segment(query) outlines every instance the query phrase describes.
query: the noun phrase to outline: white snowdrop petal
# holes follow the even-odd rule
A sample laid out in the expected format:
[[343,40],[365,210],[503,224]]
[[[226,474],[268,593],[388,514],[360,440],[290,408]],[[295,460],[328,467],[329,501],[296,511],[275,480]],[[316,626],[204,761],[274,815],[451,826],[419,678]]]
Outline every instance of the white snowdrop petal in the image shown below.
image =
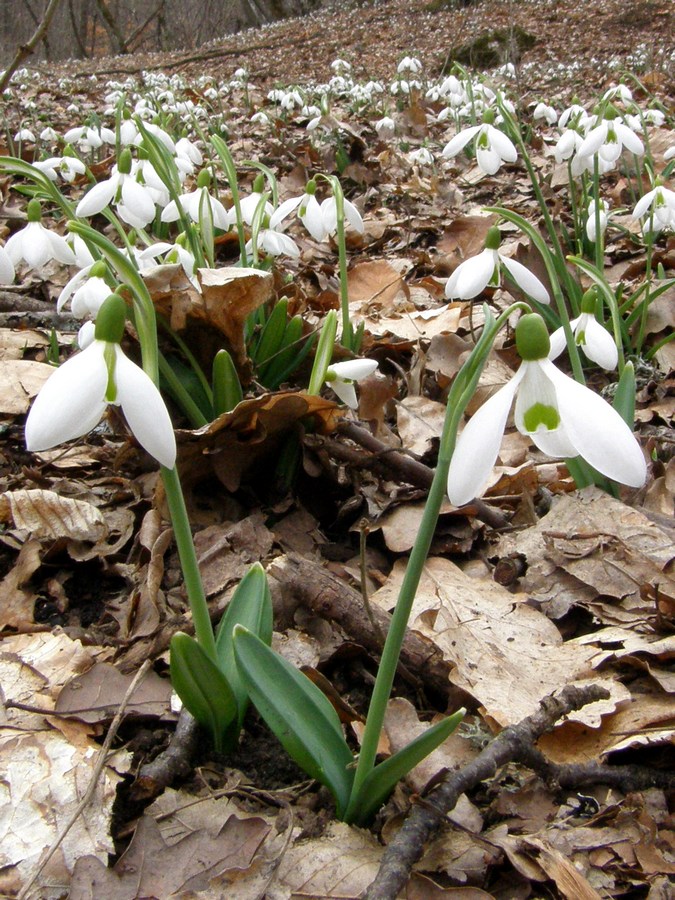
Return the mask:
[[0,284],[10,284],[14,281],[15,275],[15,271],[13,263],[9,255],[4,247],[0,247]]
[[517,151],[515,146],[508,136],[498,129],[492,126],[488,130],[488,137],[492,148],[497,151],[502,159],[506,162],[512,163],[516,161],[517,157]]
[[586,356],[591,360],[606,370],[612,370],[616,368],[618,363],[618,351],[614,339],[607,330],[590,314],[585,325],[585,342],[582,347]]
[[477,256],[463,262],[457,269],[453,296],[464,300],[473,299],[483,291],[493,276],[498,259],[496,251],[486,248]]
[[476,125],[463,130],[457,134],[447,143],[442,152],[443,157],[450,158],[456,156],[471,140],[477,133],[481,130],[482,126]]
[[358,409],[358,403],[355,388],[353,383],[338,379],[329,383],[329,386],[333,391],[345,405],[352,409]]
[[327,370],[342,379],[348,379],[358,381],[370,375],[377,369],[378,365],[377,360],[365,359],[355,359],[332,364]]
[[548,291],[540,280],[526,267],[514,259],[500,255],[500,260],[509,272],[516,283],[525,293],[540,303],[545,304],[550,304],[550,297]]
[[102,350],[102,342],[95,341],[84,350],[69,359],[54,371],[41,389],[32,406],[25,424],[26,447],[32,451],[47,450],[61,443],[84,435],[99,422],[106,408],[105,393],[108,375]]
[[[549,359],[554,360],[566,349],[566,339],[563,327],[560,327],[550,335],[550,342]],[[578,318],[569,323],[573,330],[578,320]]]
[[149,223],[155,217],[155,205],[145,187],[137,182],[131,176],[124,178],[121,192],[123,204],[127,207],[128,210],[144,224]]
[[115,381],[118,394],[117,398],[131,431],[144,449],[164,466],[170,469],[175,465],[176,455],[176,447],[174,430],[165,404],[158,389],[148,375],[138,366],[126,357],[120,347],[116,345]]
[[482,172],[488,175],[494,175],[499,169],[502,163],[502,159],[497,151],[491,147],[487,148],[479,146],[476,149],[476,161]]
[[76,208],[76,215],[82,217],[88,217],[96,214],[100,212],[109,205],[115,194],[117,183],[116,179],[108,179],[94,185],[80,201]]
[[514,377],[488,400],[471,418],[458,438],[448,473],[447,491],[451,504],[461,507],[480,494],[496,461],[511,405],[523,372],[522,366]]
[[578,383],[561,372],[548,360],[540,360],[540,364],[555,386],[561,416],[570,439],[579,454],[600,472],[609,478],[632,487],[640,487],[646,479],[646,463],[641,449],[631,430],[618,413],[605,400],[588,388]]

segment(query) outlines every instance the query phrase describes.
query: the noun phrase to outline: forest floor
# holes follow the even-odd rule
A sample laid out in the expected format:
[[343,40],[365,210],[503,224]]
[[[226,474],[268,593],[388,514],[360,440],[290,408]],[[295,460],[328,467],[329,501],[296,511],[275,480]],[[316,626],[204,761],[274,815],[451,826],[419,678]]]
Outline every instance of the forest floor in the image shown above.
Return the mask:
[[[168,671],[169,638],[192,626],[156,464],[139,450],[116,411],[85,439],[37,455],[26,452],[22,425],[54,350],[68,357],[78,325],[53,305],[71,273],[52,262],[0,289],[0,681],[4,701],[0,713],[0,897],[265,899],[363,897],[410,810],[425,811],[429,782],[470,771],[499,733],[536,713],[542,700],[572,685],[607,695],[549,720],[535,737],[553,770],[513,746],[490,771],[472,780],[425,847],[399,897],[460,899],[669,900],[675,868],[673,797],[675,586],[673,579],[673,343],[649,353],[672,328],[675,287],[663,292],[652,305],[637,366],[636,432],[650,465],[646,486],[608,494],[593,486],[578,492],[564,463],[544,456],[510,427],[483,500],[460,510],[445,501],[412,614],[381,750],[394,753],[440,715],[467,707],[464,724],[399,786],[369,829],[337,822],[331,795],[296,767],[253,709],[248,713],[238,751],[221,757],[188,722],[178,742]],[[308,94],[331,77],[335,58],[350,62],[354,81],[391,84],[404,54],[420,58],[428,82],[440,80],[451,58],[505,88],[524,117],[540,99],[562,109],[576,98],[587,104],[624,79],[641,105],[662,107],[671,117],[650,132],[650,153],[661,171],[673,139],[673,5],[667,0],[485,1],[458,8],[389,0],[334,8],[221,39],[197,50],[37,65],[3,104],[7,133],[51,124],[60,131],[103,113],[111,86],[142,94],[158,78],[182,100],[197,104],[242,66],[249,74],[248,93],[223,92],[213,103],[224,123],[244,193],[253,185],[252,158],[275,171],[282,200],[302,191],[310,174],[337,173],[365,219],[364,234],[349,233],[349,297],[354,318],[366,324],[362,354],[379,362],[379,372],[360,385],[358,412],[306,395],[307,364],[271,393],[251,379],[245,402],[204,429],[195,429],[177,412],[179,460],[201,571],[214,623],[252,562],[263,562],[273,592],[275,648],[322,686],[337,706],[352,750],[357,751],[381,646],[435,466],[447,392],[484,318],[476,304],[445,301],[444,282],[462,260],[480,252],[497,204],[542,224],[527,174],[520,161],[486,177],[471,160],[443,160],[440,151],[447,138],[433,101],[384,96],[365,113],[338,98],[315,133],[307,131],[308,114],[272,115],[268,90],[298,85]],[[314,330],[338,303],[336,245],[311,241],[296,222],[290,229],[301,254],[273,265],[274,291]],[[603,183],[617,215],[603,258],[608,283],[633,289],[644,276],[647,252],[630,217],[630,180],[617,169]],[[565,173],[552,165],[552,138],[533,136],[531,153],[553,218],[569,226]],[[205,364],[224,335],[243,346],[243,321],[233,313],[190,323],[182,335]],[[509,336],[499,340],[469,412],[510,377],[518,362]],[[157,307],[174,321],[194,300],[169,267],[151,286]],[[3,176],[0,215],[7,236],[25,224],[25,197]],[[292,490],[282,485],[276,463],[289,433],[302,436],[301,461]],[[545,276],[531,246],[507,223],[503,248]],[[663,233],[653,248],[661,279],[675,275],[675,236]],[[587,383],[610,398],[615,375],[590,367]],[[224,234],[218,241],[218,265],[235,265],[237,242]],[[386,112],[395,118],[396,140],[379,137],[373,121]],[[502,310],[508,293],[488,287],[482,299]],[[114,160],[102,154],[92,171],[103,178]],[[424,147],[435,155],[429,166],[410,156]],[[143,681],[128,694],[134,676],[148,660]],[[46,853],[63,830],[65,839],[47,860]],[[78,198],[88,184],[82,178],[71,187]],[[262,109],[269,121],[250,121]]]

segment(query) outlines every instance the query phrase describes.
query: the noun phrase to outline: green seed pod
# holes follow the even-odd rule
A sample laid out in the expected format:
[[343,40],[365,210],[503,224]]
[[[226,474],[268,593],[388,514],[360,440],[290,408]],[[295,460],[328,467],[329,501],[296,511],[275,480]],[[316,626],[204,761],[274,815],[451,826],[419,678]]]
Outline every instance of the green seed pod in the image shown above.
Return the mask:
[[516,345],[518,353],[524,361],[543,359],[547,357],[550,349],[550,341],[548,332],[543,318],[538,313],[530,313],[522,316],[516,325]]
[[123,299],[117,294],[111,294],[103,303],[97,315],[95,326],[95,338],[110,343],[121,343],[124,332],[127,308]]

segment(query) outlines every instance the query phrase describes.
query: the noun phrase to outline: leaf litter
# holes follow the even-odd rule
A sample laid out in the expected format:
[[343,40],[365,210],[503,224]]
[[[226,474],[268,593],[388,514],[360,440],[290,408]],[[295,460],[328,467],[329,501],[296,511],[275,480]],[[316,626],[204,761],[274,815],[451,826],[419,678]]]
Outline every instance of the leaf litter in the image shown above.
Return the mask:
[[[508,434],[485,497],[512,515],[513,530],[497,534],[446,505],[409,626],[438,652],[449,675],[446,695],[425,691],[423,671],[392,700],[386,727],[391,752],[417,733],[459,693],[471,709],[466,725],[398,787],[373,834],[333,822],[325,795],[292,778],[272,791],[203,754],[194,776],[176,791],[168,790],[144,810],[126,809],[118,787],[133,771],[127,742],[139,765],[175,721],[166,674],[167,638],[186,623],[186,607],[160,489],[114,418],[80,447],[27,456],[16,425],[47,375],[48,319],[37,330],[1,328],[3,434],[0,509],[3,568],[0,596],[2,691],[2,891],[16,895],[84,791],[101,738],[140,661],[151,654],[157,669],[130,700],[124,740],[104,769],[95,795],[42,875],[41,894],[119,897],[351,897],[367,889],[407,807],[443,769],[456,769],[475,756],[491,734],[529,714],[543,696],[566,684],[598,682],[609,688],[610,698],[587,706],[540,740],[540,747],[554,762],[672,760],[673,708],[672,462],[658,460],[647,491],[622,502],[592,489],[576,493],[564,467],[530,455],[522,435]],[[432,466],[444,395],[482,318],[443,297],[443,278],[481,249],[491,219],[477,211],[482,203],[508,202],[530,216],[536,212],[524,178],[486,179],[475,166],[452,179],[422,169],[383,143],[378,155],[363,156],[371,134],[348,111],[337,110],[321,124],[348,136],[362,156],[343,173],[369,197],[365,236],[351,244],[350,299],[354,321],[364,321],[372,352],[391,361],[385,378],[363,388],[359,412],[381,440]],[[331,401],[284,390],[253,397],[202,429],[184,430],[179,437],[202,569],[214,610],[223,610],[230,591],[249,564],[295,549],[359,586],[361,557],[355,551],[362,517],[369,517],[364,562],[374,608],[390,610],[413,537],[422,495],[391,472],[339,461],[308,440],[303,449],[301,488],[293,498],[269,495],[262,506],[252,487],[291,430],[313,414],[320,435],[333,435],[343,412]],[[508,766],[458,805],[444,834],[429,846],[407,888],[407,897],[556,896],[571,898],[633,895],[665,899],[675,867],[675,842],[666,799],[659,789],[623,794],[615,789],[559,790]],[[606,82],[582,49],[612,51],[611,37],[623,36],[631,11],[617,1],[598,3],[596,21],[570,5],[489,3],[453,12],[455,31],[495,26],[530,6],[530,27],[548,34],[533,53],[540,67],[522,73],[557,98],[571,93],[571,81],[545,73],[544,56],[575,33],[586,79],[571,74],[582,94]],[[278,289],[270,274],[247,276],[256,289],[240,291],[241,269],[204,272],[200,297],[176,266],[161,266],[145,275],[157,305],[178,329],[223,333],[245,367],[244,318]],[[274,596],[280,652],[326,676],[341,699],[362,710],[376,658],[346,628],[288,600],[281,583]],[[302,244],[291,300],[314,323],[337,299],[333,249]],[[645,383],[636,412],[657,458],[662,423],[672,423],[672,345],[655,356],[666,379]],[[371,59],[371,72],[390,79],[393,60],[411,37],[399,3],[393,6]],[[327,142],[320,152],[300,133],[293,147],[296,167],[280,182],[284,191],[305,183],[307,168],[334,168],[336,151]],[[313,76],[345,48],[308,19],[299,22]],[[296,80],[294,54],[281,53],[271,37],[250,68],[263,89],[272,72]],[[274,136],[264,137],[241,116],[237,153],[280,155]],[[475,406],[504,382],[512,371],[508,353],[496,355],[484,373]],[[652,306],[646,333],[656,339],[672,327],[672,291]],[[424,110],[412,104],[397,123],[413,144],[427,133]],[[610,284],[632,276],[619,242],[608,247]],[[384,14],[375,6],[343,13],[359,32]],[[426,59],[440,66],[446,53],[432,29]],[[72,92],[93,109],[99,88],[80,82]],[[60,273],[44,272],[40,289],[56,298]],[[501,560],[518,563],[507,586],[494,575]],[[644,37],[653,41],[664,5],[656,3]],[[250,37],[224,43],[249,60]],[[272,756],[281,754],[270,735],[257,732]],[[652,137],[655,152],[668,147],[665,131]],[[530,249],[519,244],[509,251],[524,262]],[[45,85],[40,98],[54,105],[55,89]],[[57,331],[62,352],[75,335]],[[672,267],[671,244],[659,261]]]

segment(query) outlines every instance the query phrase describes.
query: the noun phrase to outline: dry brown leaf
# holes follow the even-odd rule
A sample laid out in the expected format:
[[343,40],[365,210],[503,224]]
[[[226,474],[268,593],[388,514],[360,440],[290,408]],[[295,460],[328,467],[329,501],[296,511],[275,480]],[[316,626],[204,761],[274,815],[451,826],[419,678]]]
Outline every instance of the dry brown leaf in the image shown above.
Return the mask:
[[28,540],[22,547],[13,567],[4,578],[0,584],[0,632],[8,626],[15,630],[19,631],[30,630],[34,625],[33,613],[36,594],[28,585],[30,578],[41,565],[41,546],[39,542],[34,540]]
[[33,399],[46,381],[54,371],[54,367],[44,363],[20,359],[0,359],[0,381],[2,388],[0,395],[0,413],[10,415],[21,415],[27,413]]
[[653,614],[653,608],[642,600],[639,590],[643,584],[669,583],[671,576],[664,571],[674,556],[673,540],[645,516],[596,488],[587,489],[557,498],[550,512],[534,526],[516,534],[504,535],[496,545],[496,555],[502,557],[514,552],[523,554],[527,559],[528,569],[519,586],[557,615],[562,615],[573,605],[589,606],[601,620],[610,623],[643,622]]
[[445,418],[446,405],[420,396],[407,396],[396,406],[397,422],[397,429],[404,448],[409,451],[420,456],[430,450],[432,441],[440,438]]
[[179,464],[185,485],[213,471],[228,489],[234,492],[239,488],[243,474],[254,464],[264,457],[275,459],[283,441],[297,426],[298,422],[307,416],[313,416],[315,427],[320,431],[332,431],[344,413],[334,402],[300,392],[282,391],[242,401],[230,412],[223,414],[203,428],[192,432],[179,432]]
[[492,835],[491,841],[504,849],[515,868],[527,878],[537,881],[544,881],[548,879],[554,881],[562,896],[568,900],[602,900],[601,896],[594,890],[583,875],[560,852],[545,841],[534,837],[508,835],[498,839]]
[[[451,681],[474,696],[484,707],[488,716],[502,726],[515,723],[534,712],[542,698],[572,681],[589,678],[592,653],[589,649],[563,643],[559,631],[546,617],[525,602],[525,595],[514,595],[491,580],[470,578],[449,560],[431,557],[426,563],[411,613],[410,626],[434,642],[453,666]],[[371,601],[387,611],[394,607],[405,569],[405,561],[398,561],[386,585],[372,597]],[[613,699],[601,707],[603,712],[608,712],[627,695],[625,689],[603,680]],[[595,721],[596,712],[593,704],[572,715],[582,721]]]
[[83,855],[76,863],[69,894],[71,900],[90,900],[91,896],[104,897],[108,900],[129,900],[136,897],[168,898],[174,896],[185,896],[185,892],[201,892],[208,888],[211,879],[222,876],[229,869],[245,869],[250,865],[269,831],[269,827],[261,818],[241,820],[231,814],[216,835],[211,835],[205,830],[195,831],[170,844],[164,840],[154,819],[145,814],[140,820],[130,845],[111,871],[97,857]]
[[297,842],[288,851],[280,863],[275,884],[276,888],[282,887],[291,891],[291,896],[309,896],[319,898],[358,897],[372,881],[377,873],[383,849],[377,840],[367,831],[351,827],[340,822],[332,822],[321,837]]
[[[476,747],[456,729],[442,744],[406,775],[406,781],[416,793],[421,793],[428,783],[444,769],[457,769],[469,763],[478,753]],[[394,698],[389,701],[385,718],[384,726],[389,742],[391,755],[396,753],[428,729],[434,722],[422,722],[412,704],[403,698]],[[467,830],[479,833],[482,828],[482,818],[475,807],[462,795],[463,799],[448,815],[449,819]]]
[[388,260],[373,260],[360,263],[353,267],[348,274],[348,290],[350,303],[358,301],[366,306],[373,302],[381,309],[386,309],[400,292],[406,300],[410,297],[410,290],[397,269]]
[[[61,690],[56,701],[55,710],[63,715],[68,715],[86,723],[97,723],[111,720],[135,676],[122,674],[116,667],[104,661],[93,665],[86,673],[77,676],[68,681]],[[161,678],[156,672],[150,671],[135,691],[126,707],[125,714],[130,715],[167,718],[176,718],[170,712],[170,701],[172,690],[170,680]]]
[[[0,728],[0,767],[4,773],[0,785],[0,866],[5,884],[11,876],[20,884],[25,881],[41,857],[71,817],[89,785],[100,746],[85,736],[85,725],[80,725],[81,739],[75,742],[72,732],[67,737],[56,731],[23,732],[10,728]],[[76,819],[57,851],[43,870],[37,883],[38,896],[47,896],[48,885],[68,884],[77,859],[90,853],[103,868],[114,848],[110,833],[110,821],[120,775],[106,766],[98,779],[92,800]],[[116,765],[122,762],[119,756]]]
[[18,329],[0,328],[0,360],[22,359],[27,349],[32,350],[49,346],[49,338],[44,334],[40,332],[28,329]]
[[50,490],[31,489],[25,490],[8,491],[0,496],[0,520],[11,523],[12,527],[27,533],[35,540],[53,540],[63,537],[75,540],[82,540],[96,542],[106,537],[108,532],[105,520],[97,507],[87,501],[65,498]]
[[233,524],[213,525],[198,532],[195,536],[195,546],[205,591],[209,596],[220,593],[242,578],[252,564],[264,558],[269,552],[273,543],[273,535],[265,526],[262,513],[255,513]]

